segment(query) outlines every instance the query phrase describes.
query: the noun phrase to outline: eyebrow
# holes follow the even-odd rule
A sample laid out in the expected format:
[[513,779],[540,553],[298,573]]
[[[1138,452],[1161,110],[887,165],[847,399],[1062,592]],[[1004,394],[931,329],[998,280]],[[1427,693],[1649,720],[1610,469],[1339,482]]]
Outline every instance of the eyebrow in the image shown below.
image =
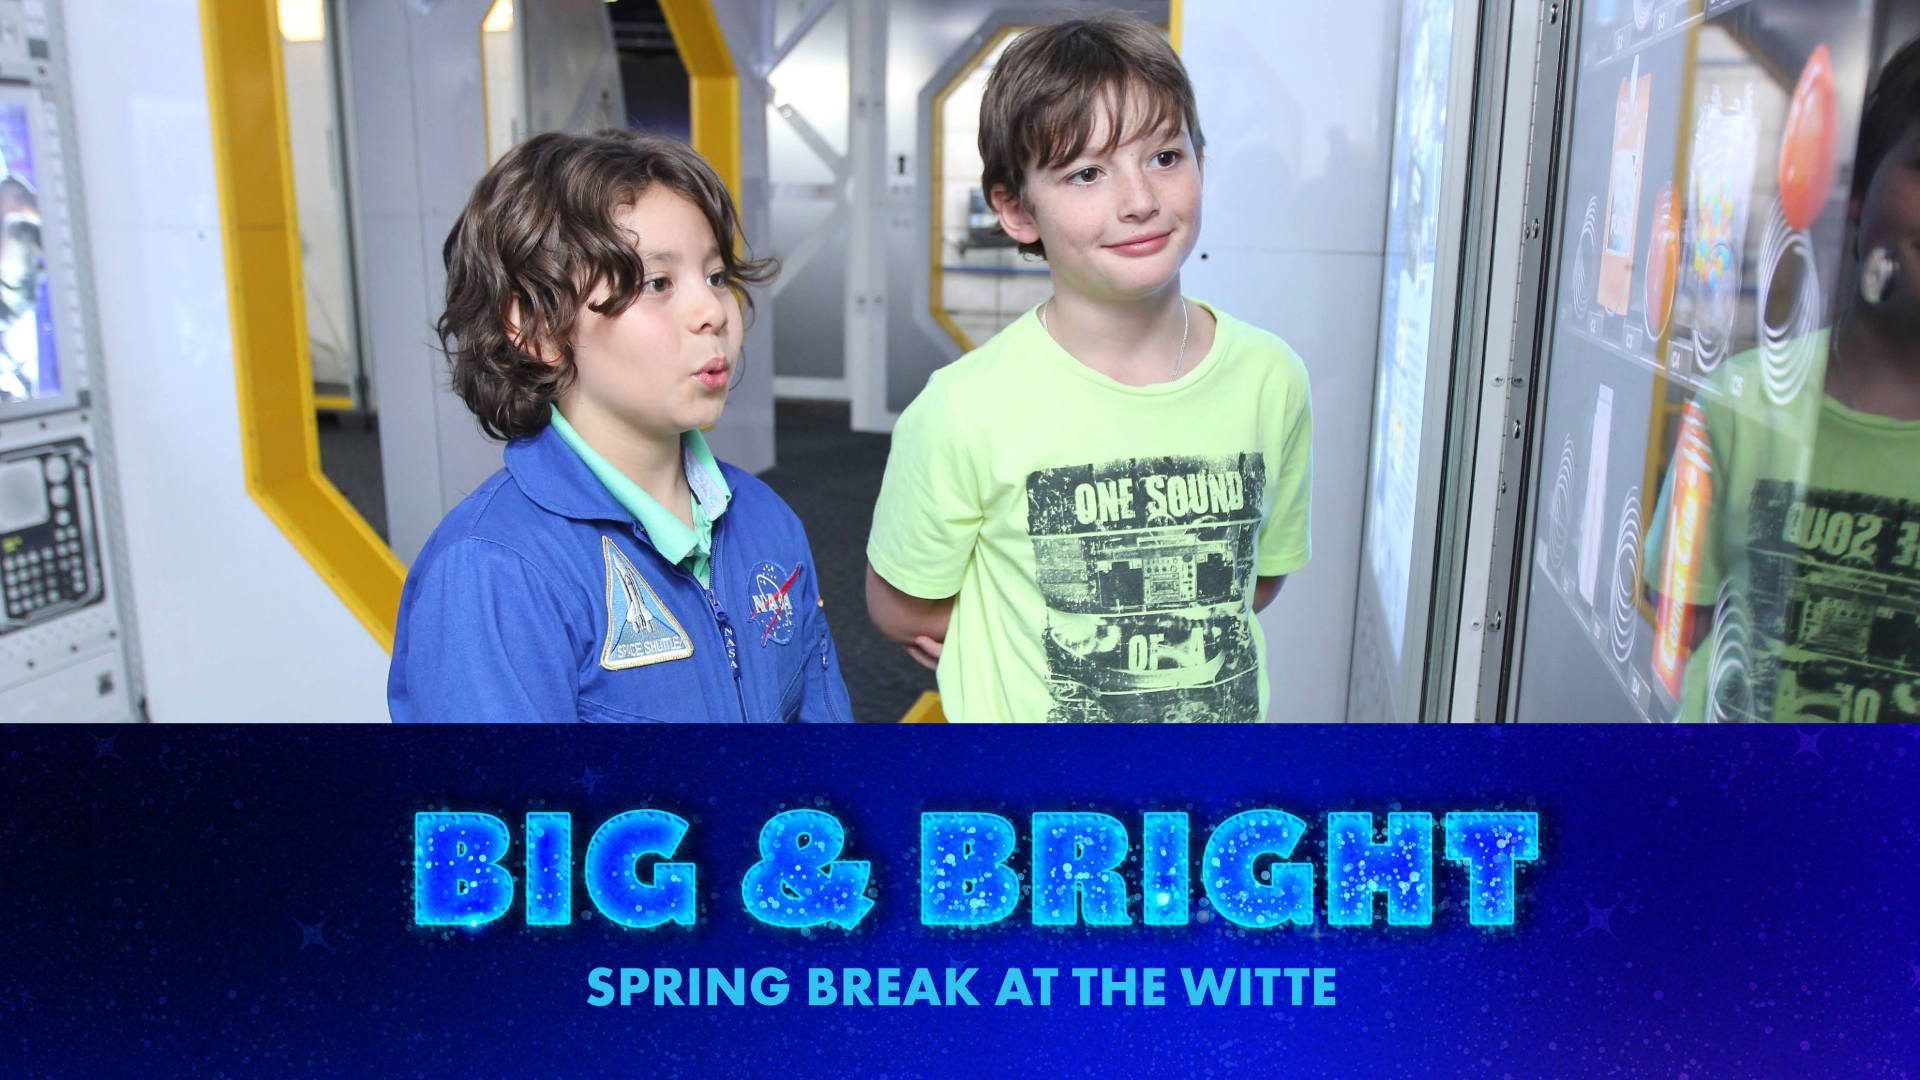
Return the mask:
[[[643,264],[665,263],[670,264],[676,264],[680,261],[676,252],[667,251],[642,251],[638,252]],[[702,257],[696,261],[703,263],[722,257],[718,246],[713,246],[703,253]]]

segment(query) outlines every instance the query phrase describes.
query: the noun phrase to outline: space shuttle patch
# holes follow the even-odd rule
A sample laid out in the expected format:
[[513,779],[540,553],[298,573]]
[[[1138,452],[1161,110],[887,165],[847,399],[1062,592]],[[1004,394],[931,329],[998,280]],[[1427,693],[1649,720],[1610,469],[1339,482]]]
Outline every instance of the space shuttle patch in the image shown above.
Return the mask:
[[689,637],[624,553],[608,537],[602,536],[606,576],[607,628],[600,665],[610,671],[631,668],[692,656],[693,650]]

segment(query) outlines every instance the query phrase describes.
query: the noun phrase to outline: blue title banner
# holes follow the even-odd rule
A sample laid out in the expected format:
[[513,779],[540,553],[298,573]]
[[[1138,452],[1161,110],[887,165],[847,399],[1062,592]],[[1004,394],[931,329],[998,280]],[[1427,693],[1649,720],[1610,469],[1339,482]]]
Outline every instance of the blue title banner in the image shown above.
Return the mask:
[[6,1075],[709,1077],[754,1074],[920,1077],[990,1065],[994,1075],[1277,1075],[1469,1077],[1920,1077],[1919,733],[1904,728],[1038,728],[12,728],[0,735],[0,857],[8,898],[0,912],[0,1055]]

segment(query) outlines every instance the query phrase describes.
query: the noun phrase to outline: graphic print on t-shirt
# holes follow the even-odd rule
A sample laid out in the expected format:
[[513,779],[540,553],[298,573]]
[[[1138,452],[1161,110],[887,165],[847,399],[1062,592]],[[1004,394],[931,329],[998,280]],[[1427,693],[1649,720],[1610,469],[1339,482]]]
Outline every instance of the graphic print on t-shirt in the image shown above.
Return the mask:
[[[1752,627],[1743,686],[1723,678],[1712,678],[1708,692],[1731,720],[1920,721],[1920,503],[1850,491],[1804,487],[1779,480],[1760,480],[1754,485],[1747,538],[1751,569],[1747,603]],[[1751,704],[1752,715],[1723,708],[1729,699]]]
[[1247,722],[1259,720],[1260,667],[1248,607],[1266,473],[1261,453],[1229,456],[1140,458],[1041,470],[1027,476],[1028,528],[1035,550],[1038,586],[1048,607],[1044,641],[1053,704],[1047,719],[1057,722],[1128,721]]

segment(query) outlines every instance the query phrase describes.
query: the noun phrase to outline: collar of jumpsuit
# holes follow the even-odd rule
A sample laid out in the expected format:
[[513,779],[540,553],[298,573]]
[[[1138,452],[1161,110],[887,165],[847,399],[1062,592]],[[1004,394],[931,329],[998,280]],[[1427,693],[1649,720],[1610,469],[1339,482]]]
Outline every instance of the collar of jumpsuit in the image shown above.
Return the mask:
[[590,447],[555,407],[552,412],[551,426],[555,434],[577,455],[610,494],[639,523],[655,550],[668,562],[685,566],[705,585],[709,585],[713,524],[730,504],[731,491],[700,431],[687,431],[682,438],[683,467],[691,493],[692,529]]

